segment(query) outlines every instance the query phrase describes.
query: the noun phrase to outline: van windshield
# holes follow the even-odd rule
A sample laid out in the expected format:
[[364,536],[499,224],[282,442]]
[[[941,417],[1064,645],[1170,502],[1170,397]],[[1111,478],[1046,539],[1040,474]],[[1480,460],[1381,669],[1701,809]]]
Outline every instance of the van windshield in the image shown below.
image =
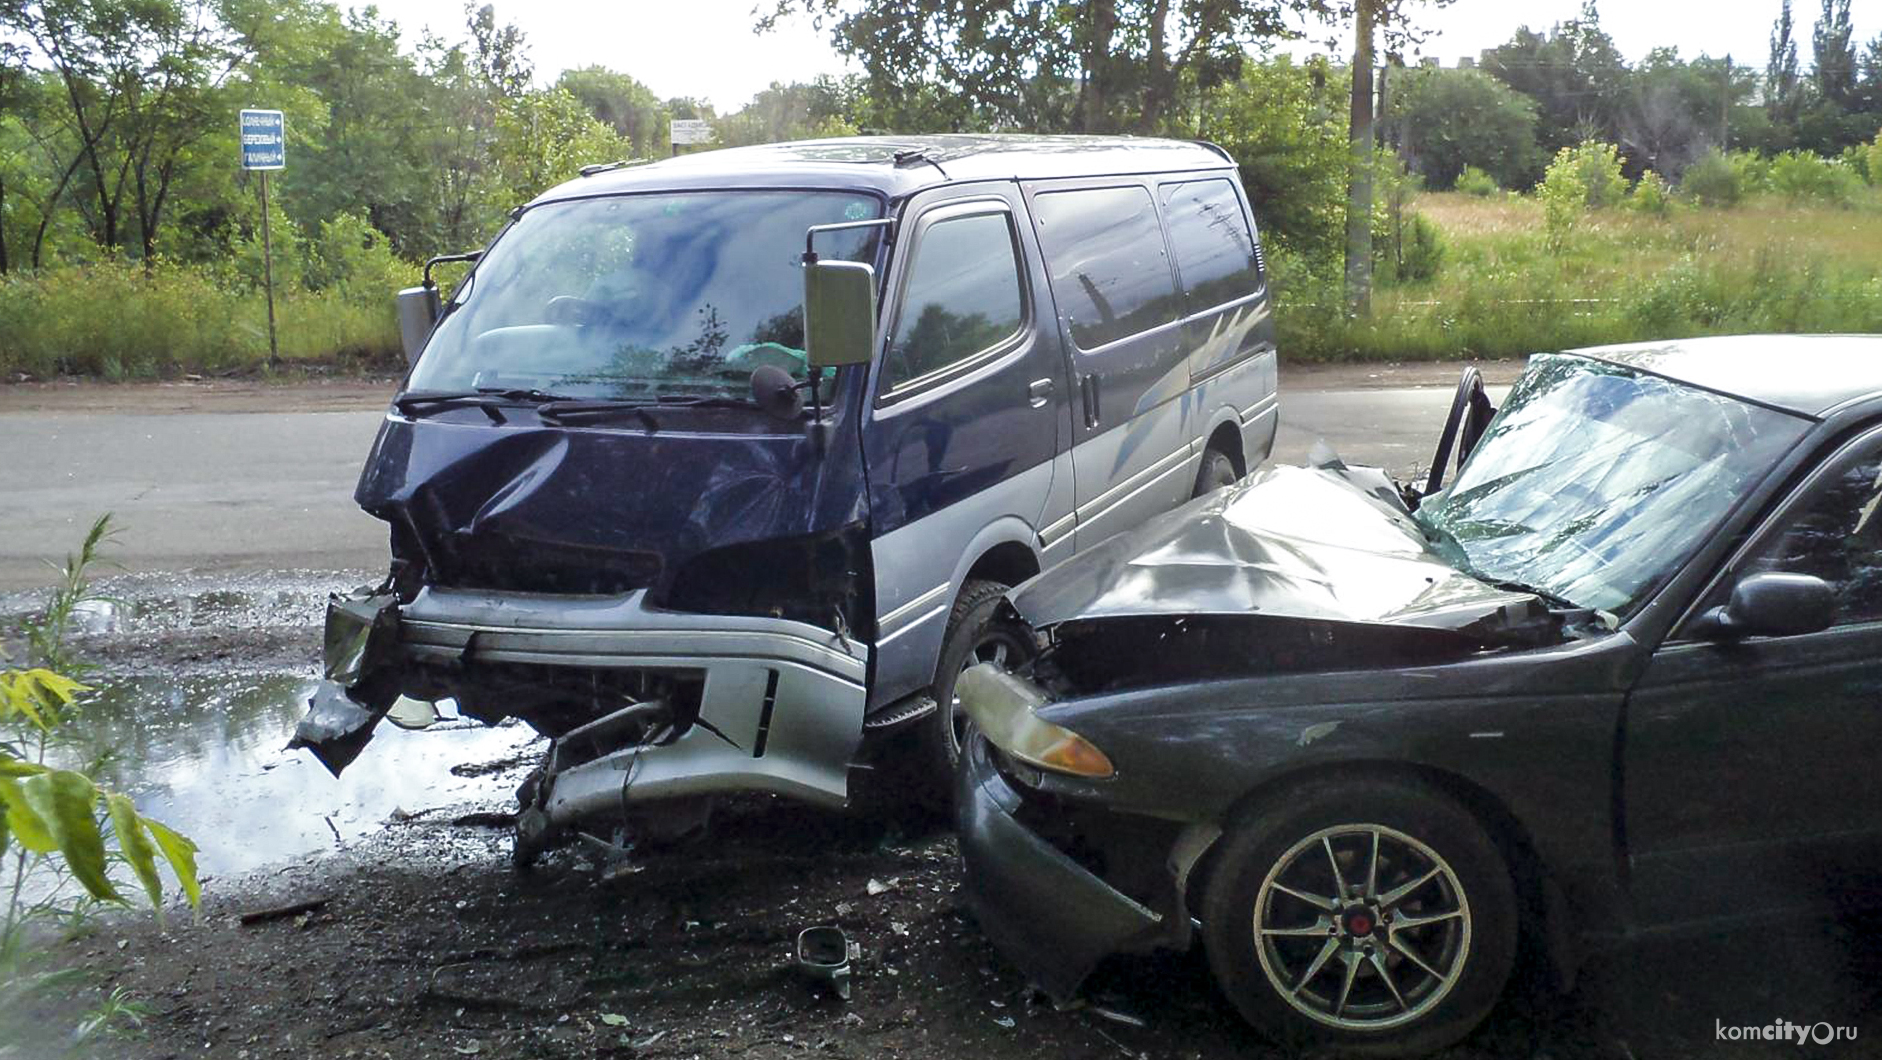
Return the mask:
[[[805,232],[811,226],[878,218],[881,201],[860,193],[735,191],[626,195],[545,204],[526,211],[486,254],[430,340],[408,386],[413,392],[514,388],[584,398],[631,399],[749,397],[749,375],[760,365],[772,364],[803,380],[807,375],[802,303]],[[816,248],[823,258],[874,263],[879,229],[866,228],[820,235]]]

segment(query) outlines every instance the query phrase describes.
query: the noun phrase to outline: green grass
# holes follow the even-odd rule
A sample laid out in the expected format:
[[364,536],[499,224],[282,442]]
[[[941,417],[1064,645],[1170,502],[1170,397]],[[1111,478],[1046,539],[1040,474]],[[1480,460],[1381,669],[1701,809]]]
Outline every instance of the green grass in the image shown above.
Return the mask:
[[1865,198],[1849,208],[1801,205],[1770,198],[1723,210],[1682,206],[1663,219],[1616,208],[1587,214],[1554,254],[1544,242],[1541,205],[1528,198],[1481,199],[1452,193],[1421,197],[1416,207],[1439,226],[1447,242],[1443,270],[1427,284],[1375,291],[1370,319],[1349,321],[1341,311],[1337,285],[1309,280],[1277,285],[1282,356],[1300,361],[1468,359],[1526,355],[1535,351],[1610,343],[1747,332],[1882,332],[1882,191],[1870,190]]
[[[206,270],[164,264],[148,274],[136,264],[102,263],[0,277],[0,373],[92,375],[114,380],[172,377],[186,373],[211,373],[260,367],[268,357],[266,301],[259,290],[221,284]],[[392,291],[368,291],[350,299],[339,287],[316,292],[294,286],[276,293],[277,330],[281,362],[359,367],[396,362],[401,354]]]
[[[1335,263],[1309,264],[1275,254],[1282,356],[1295,361],[1476,359],[1618,342],[1749,332],[1882,332],[1882,188],[1867,188],[1847,207],[1807,205],[1769,196],[1724,209],[1680,205],[1665,218],[1614,208],[1587,214],[1553,253],[1545,243],[1541,205],[1531,198],[1430,194],[1415,206],[1443,232],[1443,267],[1427,282],[1378,290],[1368,320],[1345,318]],[[78,374],[121,380],[255,369],[268,357],[265,304],[260,291],[200,268],[164,264],[149,274],[135,264],[103,263],[0,277],[0,376]],[[353,281],[313,292],[291,283],[276,297],[281,361],[355,368],[398,364],[400,347],[392,297],[409,267],[387,261]]]

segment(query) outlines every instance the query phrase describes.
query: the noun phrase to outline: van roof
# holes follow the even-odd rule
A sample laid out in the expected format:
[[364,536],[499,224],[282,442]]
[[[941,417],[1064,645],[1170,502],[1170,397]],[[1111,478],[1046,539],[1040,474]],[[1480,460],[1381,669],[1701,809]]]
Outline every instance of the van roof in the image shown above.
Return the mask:
[[567,182],[544,193],[535,202],[635,191],[744,187],[823,187],[871,190],[895,199],[928,187],[965,181],[1048,179],[1234,168],[1233,160],[1219,147],[1201,142],[1122,136],[1054,136],[1007,134],[935,134],[868,136],[799,141],[701,152],[607,171]]

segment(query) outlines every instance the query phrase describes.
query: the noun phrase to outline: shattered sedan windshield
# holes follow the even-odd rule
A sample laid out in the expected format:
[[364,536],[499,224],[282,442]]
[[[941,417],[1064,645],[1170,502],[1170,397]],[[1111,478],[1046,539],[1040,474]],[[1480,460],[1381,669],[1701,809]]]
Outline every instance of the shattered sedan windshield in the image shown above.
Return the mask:
[[1534,359],[1448,491],[1427,500],[1416,516],[1452,562],[1492,583],[1521,585],[1573,604],[1625,616],[1689,557],[1735,503],[1808,429],[1804,419],[1585,357],[1545,354]]
[[[430,341],[408,387],[413,391],[511,390],[600,399],[746,398],[753,369],[769,364],[806,379],[801,256],[808,227],[879,217],[880,201],[859,193],[737,191],[628,195],[549,203],[526,211],[484,257]],[[824,258],[874,262],[877,228],[826,233],[816,246]]]

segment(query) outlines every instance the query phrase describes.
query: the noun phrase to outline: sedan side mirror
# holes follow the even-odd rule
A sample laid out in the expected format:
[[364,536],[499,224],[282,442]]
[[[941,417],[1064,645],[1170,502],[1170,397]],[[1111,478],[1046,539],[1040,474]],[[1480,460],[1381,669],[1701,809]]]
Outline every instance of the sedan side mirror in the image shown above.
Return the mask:
[[805,267],[805,325],[807,362],[814,369],[867,363],[873,355],[876,312],[876,289],[873,268],[868,264],[838,260],[808,262]]
[[401,289],[397,298],[397,311],[403,349],[408,365],[415,363],[440,313],[439,290],[434,284]]
[[1737,582],[1726,605],[1706,612],[1697,619],[1692,630],[1693,635],[1714,640],[1733,640],[1750,636],[1781,637],[1817,632],[1829,627],[1835,615],[1836,599],[1832,586],[1823,579],[1811,575],[1780,572],[1763,572],[1749,575]]

